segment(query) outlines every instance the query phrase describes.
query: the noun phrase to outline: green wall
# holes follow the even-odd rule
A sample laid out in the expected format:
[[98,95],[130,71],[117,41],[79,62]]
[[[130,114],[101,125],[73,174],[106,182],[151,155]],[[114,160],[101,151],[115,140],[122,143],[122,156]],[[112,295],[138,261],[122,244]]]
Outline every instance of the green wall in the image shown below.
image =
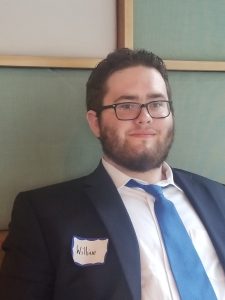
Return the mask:
[[150,48],[165,59],[198,60],[225,60],[225,0],[187,0],[134,0],[134,9],[135,13],[134,20],[134,38],[135,46],[139,47]]
[[[225,183],[225,103],[225,72],[178,72],[170,71],[169,74],[173,92],[173,99],[175,108],[176,126],[176,137],[174,145],[169,158],[169,161],[172,165],[205,175],[221,182]],[[219,61],[225,61],[225,1],[221,0],[209,1],[211,0],[191,0],[187,1],[177,0],[159,0],[155,1],[151,0],[136,0],[134,3],[135,16],[134,21],[134,46],[137,48],[146,48],[158,54],[165,59]]]
[[15,68],[0,68],[0,138],[1,142],[0,153],[0,223],[0,228],[5,228],[9,219],[13,200],[19,191],[25,190],[83,175],[94,168],[100,157],[100,148],[97,142],[88,129],[85,118],[85,85],[90,71],[74,70],[62,70]]
[[[99,145],[88,129],[85,118],[85,84],[90,72],[89,70],[45,69],[23,68],[0,68],[0,75],[0,177],[0,228],[6,228],[9,220],[13,200],[19,191],[25,190],[80,176],[92,170],[98,162],[101,155],[101,150]],[[176,121],[176,138],[168,161],[174,166],[187,169],[225,183],[225,139],[224,135],[225,127],[225,72],[180,72],[170,71],[169,74],[172,87]],[[217,0],[213,1],[205,0],[192,1],[164,0],[153,1],[147,0],[134,0],[134,47],[139,48],[147,48],[167,59],[200,60],[225,60],[225,40],[224,36],[225,20],[224,16],[225,8],[225,2]]]

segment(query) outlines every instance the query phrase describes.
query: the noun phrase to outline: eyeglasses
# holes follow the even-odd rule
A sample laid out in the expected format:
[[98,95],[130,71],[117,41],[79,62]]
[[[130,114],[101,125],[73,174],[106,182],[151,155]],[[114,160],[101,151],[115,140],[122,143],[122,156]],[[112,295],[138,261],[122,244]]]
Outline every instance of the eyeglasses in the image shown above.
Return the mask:
[[172,101],[164,100],[155,100],[157,101],[152,101],[145,104],[143,104],[132,102],[127,102],[114,104],[110,105],[103,106],[96,112],[99,114],[104,110],[106,109],[113,108],[115,112],[117,119],[122,120],[133,120],[137,118],[138,118],[141,113],[142,108],[145,107],[152,118],[159,119],[168,117],[171,111],[171,105]]

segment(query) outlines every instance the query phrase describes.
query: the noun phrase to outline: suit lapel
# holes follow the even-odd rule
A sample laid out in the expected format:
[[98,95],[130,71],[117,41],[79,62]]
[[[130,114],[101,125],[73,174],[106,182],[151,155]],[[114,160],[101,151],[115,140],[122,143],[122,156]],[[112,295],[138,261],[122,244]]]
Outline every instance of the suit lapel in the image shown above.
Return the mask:
[[206,179],[208,183],[204,185],[203,181],[200,176],[196,176],[192,174],[177,170],[173,170],[174,174],[174,180],[178,186],[180,186],[188,198],[204,225],[209,235],[224,269],[225,271],[225,253],[224,249],[225,233],[225,218],[224,214],[225,208],[225,197],[224,188],[218,184]]
[[101,164],[100,164],[93,174],[87,177],[85,190],[88,196],[96,208],[109,233],[109,237],[115,248],[127,281],[130,290],[133,297],[132,300],[139,300],[141,297],[141,288],[140,265],[139,251],[137,239],[131,222],[127,212],[124,206],[121,198],[111,179]]

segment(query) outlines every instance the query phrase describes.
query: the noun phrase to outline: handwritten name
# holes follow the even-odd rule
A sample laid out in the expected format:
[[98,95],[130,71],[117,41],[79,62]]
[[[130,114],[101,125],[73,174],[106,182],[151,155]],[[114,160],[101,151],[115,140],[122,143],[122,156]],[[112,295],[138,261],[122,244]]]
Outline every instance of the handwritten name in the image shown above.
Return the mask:
[[86,246],[78,246],[78,244],[76,248],[76,252],[78,255],[85,256],[92,256],[96,255],[96,251],[95,250],[91,250]]

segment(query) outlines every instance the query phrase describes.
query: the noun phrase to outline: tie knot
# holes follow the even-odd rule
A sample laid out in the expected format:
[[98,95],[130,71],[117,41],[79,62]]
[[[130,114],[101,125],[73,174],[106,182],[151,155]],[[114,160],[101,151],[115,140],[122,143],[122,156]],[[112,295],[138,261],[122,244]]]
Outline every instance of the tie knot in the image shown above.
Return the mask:
[[149,185],[142,184],[132,179],[131,179],[127,182],[126,186],[128,187],[135,188],[140,188],[142,189],[156,198],[162,197],[163,194],[162,189],[160,186],[152,184],[147,184]]

